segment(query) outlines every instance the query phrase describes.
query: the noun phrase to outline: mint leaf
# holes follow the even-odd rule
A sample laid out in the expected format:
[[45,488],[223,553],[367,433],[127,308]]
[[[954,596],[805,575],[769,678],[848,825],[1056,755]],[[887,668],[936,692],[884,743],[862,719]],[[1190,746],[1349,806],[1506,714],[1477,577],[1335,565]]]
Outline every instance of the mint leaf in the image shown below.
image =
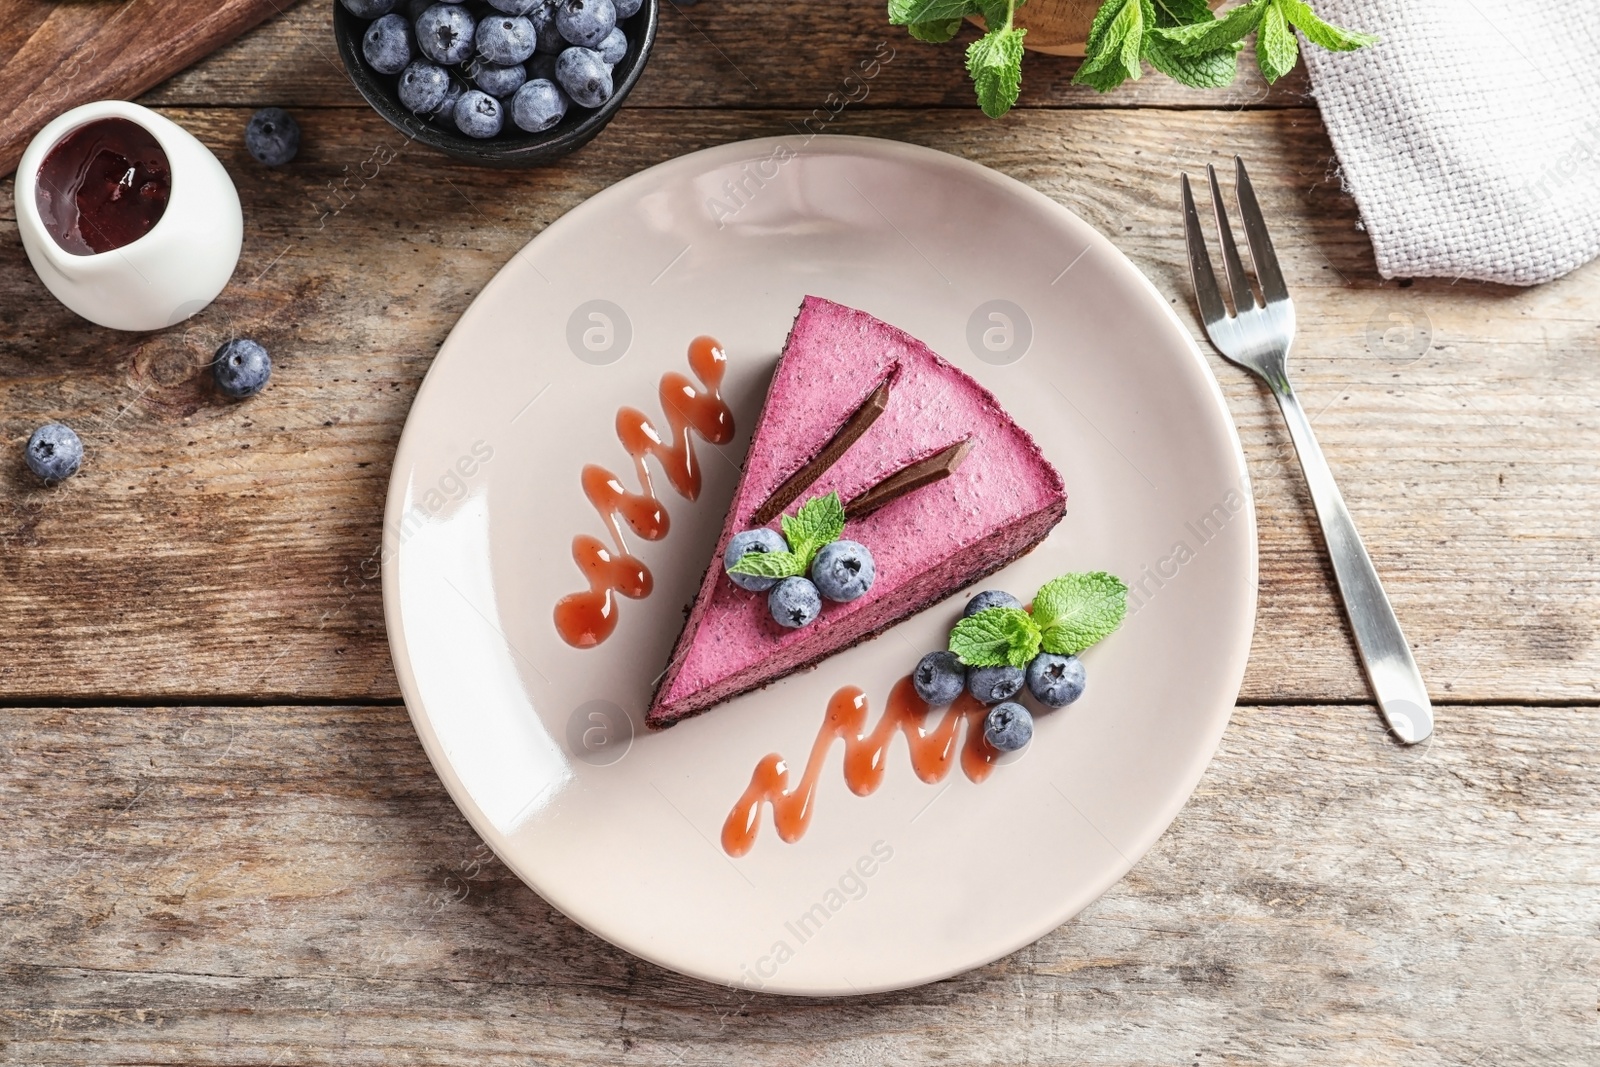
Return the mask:
[[1252,2],[1228,11],[1221,17],[1210,21],[1178,26],[1158,28],[1152,35],[1165,43],[1167,52],[1191,56],[1207,55],[1239,42],[1258,26],[1266,9],[1271,6],[1272,0],[1252,0]]
[[1042,632],[1042,646],[1045,651],[1060,655],[1075,655],[1106,637],[1117,629],[1125,617],[1127,586],[1119,578],[1105,572],[1064,574],[1041,587],[1033,600],[1033,621]]
[[766,578],[781,579],[805,574],[809,565],[793,552],[770,552],[750,551],[728,568],[729,572]]
[[1140,62],[1146,29],[1155,23],[1155,15],[1151,0],[1107,0],[1097,14],[1092,26],[1086,46],[1086,58],[1074,77],[1074,83],[1089,85],[1100,92],[1106,92],[1131,79],[1138,79],[1142,73]]
[[1001,609],[1007,613],[1000,623],[1009,643],[1005,653],[1007,662],[1011,667],[1025,668],[1040,651],[1042,640],[1042,633],[1035,621],[1027,612],[1014,609]]
[[967,666],[1025,666],[1038,652],[1041,639],[1039,629],[1030,615],[1021,609],[998,607],[985,610],[958,622],[952,631],[948,648]]
[[906,28],[912,37],[928,43],[943,43],[950,40],[959,32],[964,20],[959,17],[947,20],[934,20],[910,23]]
[[1208,0],[1152,0],[1156,26],[1175,26],[1214,21],[1216,17],[1212,11]]
[[1149,34],[1145,40],[1144,58],[1155,69],[1183,85],[1194,88],[1218,88],[1230,85],[1237,75],[1237,53],[1242,46],[1236,43],[1217,50],[1196,55],[1187,54],[1171,45],[1159,34]]
[[803,562],[798,574],[804,574],[819,550],[842,535],[846,521],[843,505],[836,491],[822,497],[814,497],[804,503],[793,516],[785,515],[781,517],[781,527],[791,553]]
[[1346,30],[1329,24],[1316,15],[1304,0],[1277,0],[1277,4],[1285,18],[1311,42],[1325,49],[1336,51],[1351,51],[1377,42],[1378,37],[1363,32]]
[[984,21],[986,31],[1007,28],[1012,24],[1015,8],[1022,6],[1023,0],[973,0]]
[[1290,29],[1279,2],[1275,1],[1264,10],[1257,33],[1257,54],[1258,66],[1268,83],[1274,82],[1292,70],[1298,59],[1298,40]]
[[991,118],[1000,118],[1014,105],[1020,93],[1023,41],[1027,30],[1002,25],[990,30],[969,46],[966,57],[967,70],[974,84],[978,101],[985,114]]
[[888,17],[891,25],[912,25],[931,22],[945,22],[952,19],[958,20],[969,14],[979,13],[980,6],[972,0],[888,0]]

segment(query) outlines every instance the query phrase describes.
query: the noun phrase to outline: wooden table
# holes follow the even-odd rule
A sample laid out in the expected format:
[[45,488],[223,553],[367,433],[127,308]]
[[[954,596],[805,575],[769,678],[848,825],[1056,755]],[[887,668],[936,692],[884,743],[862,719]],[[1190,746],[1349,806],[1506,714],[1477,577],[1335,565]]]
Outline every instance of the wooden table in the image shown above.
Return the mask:
[[[1600,893],[1600,266],[1534,290],[1380,278],[1302,76],[1204,95],[1151,78],[1103,99],[1069,85],[1077,60],[1029,57],[1023,107],[998,123],[975,111],[956,50],[921,45],[883,24],[881,5],[799,0],[665,5],[656,55],[622,115],[595,143],[557,168],[511,173],[480,169],[413,147],[379,168],[373,150],[400,141],[350,88],[332,51],[327,0],[292,9],[144,98],[210,144],[237,180],[247,216],[244,253],[232,286],[186,326],[139,337],[92,328],[53,302],[24,261],[7,187],[0,192],[0,410],[9,455],[0,477],[0,1060],[23,1063],[1147,1064],[1595,1064]],[[1436,740],[1415,750],[1388,741],[1369,701],[1293,457],[1271,400],[1238,370],[1212,359],[1244,439],[1260,511],[1262,571],[1255,652],[1229,733],[1199,790],[1162,840],[1105,899],[1038,943],[981,970],[916,990],[838,1002],[753,996],[672,975],[599,941],[555,912],[488,854],[435,779],[402,708],[386,649],[376,565],[387,468],[413,394],[445,334],[475,294],[525,241],[587,197],[641,168],[711,144],[793,130],[883,40],[894,58],[828,130],[906,139],[979,161],[1040,188],[1109,234],[1196,329],[1184,275],[1175,174],[1240,152],[1250,161],[1303,322],[1295,369],[1309,409],[1439,704]],[[238,332],[263,339],[277,360],[270,390],[242,406],[217,401],[204,366],[219,341]],[[31,484],[19,448],[36,423],[58,416],[77,426],[89,447],[84,472],[55,490]],[[292,107],[306,132],[299,160],[277,171],[255,165],[240,144],[247,115],[264,104]]]

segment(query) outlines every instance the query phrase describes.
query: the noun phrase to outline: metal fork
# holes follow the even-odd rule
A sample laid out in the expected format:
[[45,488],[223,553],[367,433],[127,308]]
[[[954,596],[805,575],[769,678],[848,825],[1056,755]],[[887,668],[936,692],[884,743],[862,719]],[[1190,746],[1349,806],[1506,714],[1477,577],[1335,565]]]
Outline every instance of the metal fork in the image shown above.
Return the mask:
[[1287,377],[1286,359],[1295,334],[1295,312],[1243,161],[1236,156],[1236,192],[1260,294],[1258,299],[1244,268],[1230,227],[1214,167],[1207,168],[1226,276],[1235,313],[1230,315],[1212,267],[1187,173],[1182,175],[1182,195],[1190,269],[1200,311],[1208,336],[1224,357],[1262,379],[1277,400],[1303,468],[1359,652],[1386,723],[1402,743],[1413,744],[1430,736],[1434,725],[1431,704],[1418,669],[1390,603],[1314,435],[1311,424]]

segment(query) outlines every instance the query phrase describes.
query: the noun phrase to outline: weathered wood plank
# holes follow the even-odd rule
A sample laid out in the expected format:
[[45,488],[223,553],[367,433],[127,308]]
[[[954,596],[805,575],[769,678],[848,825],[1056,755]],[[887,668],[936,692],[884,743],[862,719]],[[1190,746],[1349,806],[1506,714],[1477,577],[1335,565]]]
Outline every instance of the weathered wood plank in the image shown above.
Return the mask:
[[[628,101],[628,107],[792,108],[797,120],[825,105],[830,92],[860,100],[860,106],[976,107],[962,61],[966,44],[977,35],[969,26],[954,42],[940,46],[924,45],[886,22],[883,5],[836,0],[716,0],[693,5],[662,3],[659,37],[645,74]],[[344,73],[332,42],[330,0],[305,0],[229,48],[155,89],[143,101],[168,105],[365,106]],[[1300,69],[1270,88],[1246,57],[1236,84],[1219,92],[1190,90],[1159,76],[1148,76],[1105,96],[1070,82],[1081,60],[1029,53],[1025,61],[1022,107],[1174,107],[1223,108],[1297,106],[1309,101],[1309,83]],[[843,81],[867,59],[891,57],[864,88]]]
[[[594,144],[561,166],[522,175],[483,170],[411,149],[362,185],[363,162],[398,136],[370,112],[306,111],[302,160],[276,172],[252,165],[238,141],[243,109],[177,109],[169,112],[216,148],[239,183],[249,224],[238,278],[218,302],[184,328],[140,337],[91,329],[54,304],[25,263],[10,216],[0,217],[0,431],[14,450],[38,421],[63,416],[84,431],[91,457],[83,473],[55,491],[33,487],[17,460],[0,467],[0,698],[296,697],[323,700],[394,697],[374,568],[386,471],[408,404],[432,354],[468,301],[521,244],[586,197],[645,166],[712,143],[791,131],[787,113],[628,109]],[[1199,144],[1194,113],[1151,110],[1023,112],[998,125],[969,113],[847,110],[829,129],[912,140],[977,160],[1037,186],[1111,235],[1190,321],[1174,174],[1237,150],[1249,158],[1302,313],[1294,371],[1335,469],[1437,696],[1468,700],[1594,700],[1600,671],[1600,571],[1591,534],[1600,497],[1600,365],[1594,359],[1600,268],[1528,292],[1445,282],[1381,283],[1313,111],[1208,112]],[[1250,379],[1216,361],[1250,459],[1262,519],[1261,614],[1245,699],[1363,700],[1366,692],[1338,611],[1313,521],[1275,411]],[[279,359],[271,390],[250,405],[226,405],[211,394],[203,366],[217,342],[236,331],[262,336]],[[343,210],[331,188],[348,180]]]
[[683,1064],[1168,1063],[1584,1065],[1595,1062],[1596,913],[1600,906],[1600,708],[1444,708],[1436,741],[1415,751],[1381,740],[1368,706],[1242,707],[1198,793],[1152,852],[1098,904],[1039,943],[981,970],[913,991],[835,1002],[762,997],[680,978],[637,960],[578,929],[514,879],[482,846],[447,800],[399,707],[0,710],[0,854],[0,1037],[7,1061],[32,1063],[437,1064]]
[[11,173],[30,139],[56,114],[92,100],[133,95],[152,87],[271,15],[276,5],[270,0],[125,0],[114,6],[15,0],[0,31],[0,174]]

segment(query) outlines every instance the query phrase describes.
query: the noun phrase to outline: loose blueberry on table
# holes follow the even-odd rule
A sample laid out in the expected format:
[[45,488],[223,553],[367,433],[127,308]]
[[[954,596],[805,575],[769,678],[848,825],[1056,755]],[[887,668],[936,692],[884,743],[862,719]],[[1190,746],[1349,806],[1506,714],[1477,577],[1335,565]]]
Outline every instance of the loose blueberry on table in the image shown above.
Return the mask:
[[248,122],[243,139],[248,152],[258,161],[269,166],[280,166],[292,161],[297,154],[301,138],[301,131],[295,119],[281,108],[267,107],[256,111]]
[[266,349],[256,341],[248,339],[234,339],[225,343],[217,349],[212,364],[214,379],[220,391],[230,398],[243,399],[254,395],[267,385],[271,372],[271,359]]
[[53,422],[42,425],[33,432],[25,448],[25,462],[34,475],[49,485],[54,485],[76,473],[80,467],[84,452],[81,440],[73,430],[63,424]]
[[618,22],[640,12],[644,0],[488,0],[488,8],[450,0],[340,0],[351,14],[371,21],[363,35],[361,50],[366,63],[379,74],[396,76],[396,94],[401,106],[419,117],[450,126],[475,139],[491,139],[510,127],[531,134],[557,127],[573,107],[592,109],[603,106],[614,95],[613,67],[627,55],[629,38]]

